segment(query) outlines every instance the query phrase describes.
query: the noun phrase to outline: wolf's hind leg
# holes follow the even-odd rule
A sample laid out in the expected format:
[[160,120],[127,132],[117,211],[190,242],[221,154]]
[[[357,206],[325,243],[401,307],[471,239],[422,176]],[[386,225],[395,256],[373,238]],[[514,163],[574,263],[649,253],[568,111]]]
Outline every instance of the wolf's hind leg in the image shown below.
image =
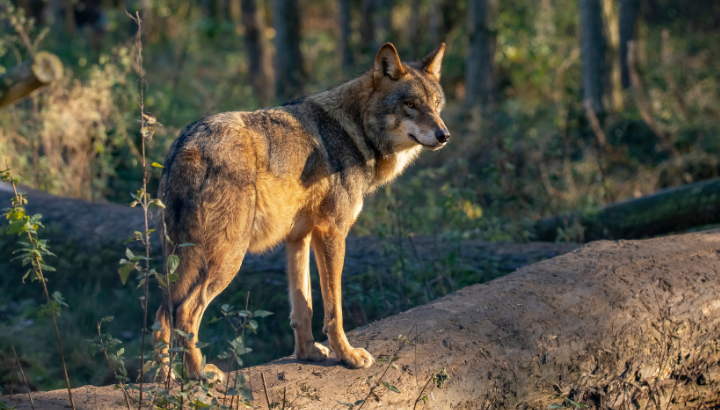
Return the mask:
[[328,358],[330,353],[328,348],[314,341],[312,333],[312,300],[309,271],[310,235],[295,241],[287,241],[286,248],[288,265],[289,287],[289,292],[291,303],[290,325],[293,329],[295,338],[295,354],[299,360],[320,361]]
[[219,265],[216,271],[210,266],[208,277],[206,281],[196,285],[185,300],[179,307],[177,313],[177,323],[178,329],[193,335],[192,339],[184,341],[188,350],[185,354],[185,361],[188,371],[188,376],[193,379],[199,379],[203,377],[203,373],[214,373],[214,376],[209,377],[210,382],[225,382],[225,374],[214,365],[208,364],[201,370],[202,358],[202,352],[195,346],[199,340],[199,328],[204,312],[213,299],[227,287],[238,271],[245,253],[244,248],[242,252],[232,252],[235,254]]
[[[249,245],[254,214],[254,190],[241,188],[234,185],[226,185],[218,184],[211,198],[203,204],[203,230],[190,237],[190,241],[194,246],[182,248],[187,251],[185,261],[180,254],[180,274],[197,272],[197,278],[187,295],[179,305],[176,314],[177,328],[187,333],[193,333],[193,338],[184,342],[189,351],[184,355],[189,377],[197,379],[202,378],[204,373],[211,372],[216,374],[208,379],[223,382],[226,376],[215,366],[209,363],[202,368],[202,354],[197,347],[199,326],[206,308],[230,283],[238,272]],[[188,263],[186,272],[184,263]]]

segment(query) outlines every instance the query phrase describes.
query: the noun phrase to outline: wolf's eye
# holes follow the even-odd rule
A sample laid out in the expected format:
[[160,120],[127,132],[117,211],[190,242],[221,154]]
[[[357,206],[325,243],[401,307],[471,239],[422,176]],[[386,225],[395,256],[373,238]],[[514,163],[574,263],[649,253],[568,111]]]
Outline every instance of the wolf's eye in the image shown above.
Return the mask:
[[435,106],[436,104],[436,108],[440,107],[441,103],[441,101],[439,100],[437,100]]
[[404,104],[409,108],[414,108],[415,106],[415,105],[412,101],[408,101]]

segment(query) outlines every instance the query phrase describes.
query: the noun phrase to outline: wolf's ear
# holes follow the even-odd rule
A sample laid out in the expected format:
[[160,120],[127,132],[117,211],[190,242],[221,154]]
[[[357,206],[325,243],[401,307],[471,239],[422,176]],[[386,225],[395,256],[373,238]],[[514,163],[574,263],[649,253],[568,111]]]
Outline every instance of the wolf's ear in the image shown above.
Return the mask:
[[441,73],[441,69],[442,59],[444,55],[445,47],[445,43],[442,43],[439,47],[421,60],[421,64],[422,68],[425,72],[429,74],[439,81]]
[[394,80],[398,79],[405,75],[405,73],[401,61],[395,48],[392,43],[386,43],[381,48],[377,54],[375,60],[373,77],[375,87],[379,84],[383,77],[387,76]]

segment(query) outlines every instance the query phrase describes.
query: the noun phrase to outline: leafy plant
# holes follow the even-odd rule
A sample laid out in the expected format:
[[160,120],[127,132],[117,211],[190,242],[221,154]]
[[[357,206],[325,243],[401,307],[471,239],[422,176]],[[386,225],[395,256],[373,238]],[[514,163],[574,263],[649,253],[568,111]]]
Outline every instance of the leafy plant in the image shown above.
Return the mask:
[[7,160],[5,160],[7,169],[0,171],[0,181],[11,183],[15,197],[11,201],[11,208],[4,209],[6,219],[8,220],[9,226],[6,232],[10,234],[16,234],[21,237],[27,236],[27,242],[19,240],[20,249],[14,252],[20,254],[15,258],[21,260],[23,266],[29,266],[28,270],[23,277],[23,282],[29,275],[32,282],[38,280],[42,286],[44,295],[47,303],[39,307],[38,312],[41,316],[49,316],[52,321],[56,336],[63,370],[68,392],[71,407],[75,409],[65,358],[61,337],[57,323],[56,316],[60,316],[62,306],[68,306],[64,301],[60,292],[53,292],[52,298],[48,291],[46,280],[43,272],[54,271],[55,269],[45,263],[44,256],[56,256],[49,249],[46,240],[40,240],[38,236],[38,230],[42,228],[41,215],[28,216],[24,206],[28,203],[25,195],[17,190],[17,184],[21,177],[12,174]]

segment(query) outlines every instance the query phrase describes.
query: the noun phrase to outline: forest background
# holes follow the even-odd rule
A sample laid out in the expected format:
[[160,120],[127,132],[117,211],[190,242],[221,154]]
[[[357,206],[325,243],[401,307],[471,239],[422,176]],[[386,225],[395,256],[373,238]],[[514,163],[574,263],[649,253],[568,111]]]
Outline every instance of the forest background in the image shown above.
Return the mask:
[[[351,235],[378,237],[386,254],[400,254],[388,273],[367,272],[344,283],[351,327],[404,310],[470,284],[485,281],[507,272],[494,266],[469,263],[449,247],[436,257],[431,281],[427,268],[408,267],[396,238],[427,237],[450,244],[465,240],[528,242],[535,239],[532,227],[536,220],[565,212],[581,210],[719,176],[720,72],[713,57],[720,54],[720,4],[713,1],[629,0],[203,0],[199,1],[21,0],[13,2],[23,19],[31,45],[14,29],[6,12],[0,56],[2,70],[12,69],[40,49],[58,54],[65,68],[64,78],[16,105],[0,109],[0,147],[26,185],[58,195],[97,201],[129,203],[141,177],[137,67],[132,66],[134,24],[125,13],[138,11],[144,22],[144,107],[160,121],[148,152],[149,161],[162,163],[168,148],[183,127],[205,116],[224,111],[257,109],[328,89],[368,69],[379,46],[391,40],[404,60],[419,59],[445,41],[447,45],[441,82],[449,100],[443,117],[453,136],[452,144],[437,153],[425,153],[397,182],[370,196]],[[121,286],[117,273],[117,249],[82,250],[58,233],[52,242],[58,268],[51,285],[62,290],[71,307],[61,318],[72,384],[112,384],[114,375],[83,349],[82,340],[91,338],[99,318],[116,314],[108,330],[122,339],[130,357],[139,353],[138,307],[134,285]],[[7,389],[13,363],[9,345],[16,345],[34,389],[58,388],[63,386],[44,318],[36,316],[37,288],[20,285],[20,263],[10,261],[15,239],[0,234],[0,384]],[[205,317],[213,318],[224,303],[242,306],[249,290],[251,307],[275,311],[275,324],[262,328],[249,344],[255,351],[247,363],[258,363],[293,353],[284,276],[241,276],[213,305]],[[570,225],[559,229],[557,241],[584,242],[583,227]],[[202,331],[210,342],[225,340],[230,330],[205,322]],[[137,369],[140,361],[129,359],[128,369]],[[149,192],[156,191],[157,178],[153,178]],[[210,346],[207,357],[218,354]]]

